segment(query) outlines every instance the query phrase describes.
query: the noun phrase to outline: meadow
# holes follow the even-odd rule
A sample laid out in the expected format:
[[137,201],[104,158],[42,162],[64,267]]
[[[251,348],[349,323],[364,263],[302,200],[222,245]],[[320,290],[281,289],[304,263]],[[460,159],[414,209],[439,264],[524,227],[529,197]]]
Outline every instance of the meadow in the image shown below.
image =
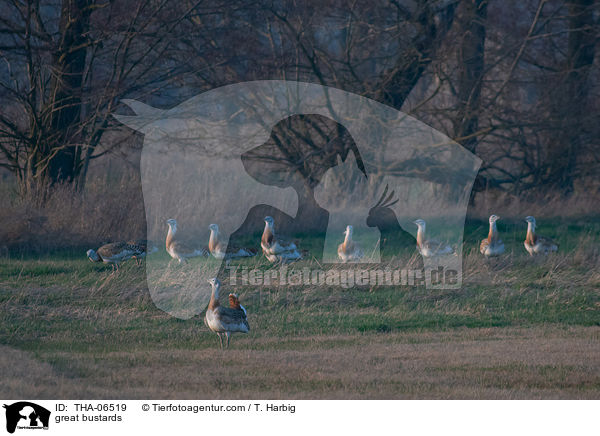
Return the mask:
[[[41,254],[9,253],[0,257],[0,367],[4,375],[0,395],[5,398],[322,398],[600,398],[600,220],[585,216],[540,220],[539,232],[559,241],[560,252],[545,258],[531,258],[522,247],[525,225],[521,218],[505,218],[498,224],[508,251],[498,259],[484,259],[477,251],[478,242],[487,232],[486,220],[470,218],[465,229],[464,284],[460,290],[433,290],[422,287],[358,287],[349,289],[305,286],[287,287],[234,287],[249,313],[250,335],[234,335],[230,350],[219,350],[217,337],[203,325],[202,314],[189,320],[176,319],[156,308],[147,289],[144,267],[128,261],[113,275],[110,266],[91,263],[84,257],[85,247],[56,250]],[[260,268],[268,267],[261,258],[244,261]],[[296,267],[315,266],[315,259],[300,261]]]

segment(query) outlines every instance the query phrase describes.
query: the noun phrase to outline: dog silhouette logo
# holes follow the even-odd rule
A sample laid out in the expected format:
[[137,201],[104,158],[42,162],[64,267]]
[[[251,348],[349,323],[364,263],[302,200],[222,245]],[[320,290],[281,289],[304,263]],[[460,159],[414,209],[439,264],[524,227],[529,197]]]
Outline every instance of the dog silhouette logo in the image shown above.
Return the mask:
[[48,429],[50,416],[51,412],[45,408],[37,404],[30,402],[22,401],[8,405],[4,405],[6,417],[6,428],[9,433],[14,433],[16,429]]
[[[370,99],[346,91],[309,83],[273,80],[240,83],[207,91],[165,111],[134,100],[123,100],[136,115],[114,115],[117,120],[145,136],[140,165],[148,239],[165,239],[168,219],[176,217],[178,234],[194,252],[200,253],[209,242],[210,228],[217,229],[220,246],[259,250],[265,217],[270,217],[277,235],[293,236],[290,246],[298,247],[293,257],[313,260],[320,265],[346,263],[339,255],[340,241],[361,246],[350,254],[360,263],[372,265],[393,262],[395,257],[415,254],[418,236],[429,245],[417,253],[419,267],[426,271],[450,271],[455,274],[452,283],[427,283],[430,288],[459,288],[462,283],[462,247],[464,224],[470,194],[481,160],[442,133],[404,113]],[[146,264],[147,281],[152,298],[157,307],[179,318],[188,319],[204,311],[211,292],[207,279],[224,273],[229,261],[221,249],[219,262],[209,259],[177,267],[168,257],[148,257]]]

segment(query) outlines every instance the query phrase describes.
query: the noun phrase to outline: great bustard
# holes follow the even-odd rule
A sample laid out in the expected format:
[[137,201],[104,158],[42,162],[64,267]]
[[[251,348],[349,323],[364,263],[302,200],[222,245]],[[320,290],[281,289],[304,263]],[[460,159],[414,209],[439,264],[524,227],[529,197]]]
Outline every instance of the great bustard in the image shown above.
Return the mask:
[[[212,287],[212,291],[210,301],[205,316],[205,324],[214,332],[218,335],[220,342],[221,350],[223,347],[223,340],[222,335],[226,335],[227,340],[226,347],[229,348],[230,338],[231,334],[237,332],[248,333],[250,329],[247,319],[246,310],[240,306],[239,308],[227,308],[220,305],[219,300],[220,282],[216,277],[208,280]],[[237,297],[234,299],[237,301]]]
[[484,256],[489,257],[498,256],[504,252],[504,244],[500,238],[499,239],[499,234],[497,229],[496,222],[500,218],[493,214],[489,218],[489,230],[488,237],[482,240],[480,244],[480,251]]
[[136,263],[138,266],[141,262],[141,259],[145,258],[149,254],[154,253],[158,251],[158,246],[154,242],[144,239],[139,239],[137,240],[131,240],[126,243],[130,245],[135,248],[138,253],[132,257],[136,259]]
[[86,254],[90,261],[95,262],[103,262],[112,264],[113,272],[118,270],[120,262],[127,260],[137,255],[137,256],[141,255],[141,251],[134,246],[126,242],[117,242],[106,244],[95,250],[89,249]]
[[364,256],[363,252],[360,248],[357,243],[353,241],[353,226],[348,225],[344,233],[345,237],[344,242],[339,245],[337,250],[338,256],[344,263],[349,262],[360,260]]
[[427,239],[425,234],[426,228],[426,222],[422,219],[418,219],[413,223],[418,226],[417,237],[417,248],[422,257],[426,258],[451,254],[455,251],[453,249],[450,245],[431,239]]
[[187,262],[188,258],[203,256],[207,256],[208,254],[207,250],[203,248],[194,248],[179,240],[175,239],[175,237],[177,230],[177,221],[174,219],[170,219],[166,221],[169,227],[166,239],[166,250],[173,259],[177,259],[180,264]]
[[255,256],[258,252],[253,249],[240,248],[227,245],[220,240],[219,228],[217,224],[210,224],[209,226],[210,234],[208,247],[211,255],[218,259],[230,259]]
[[301,253],[299,252],[295,243],[286,241],[275,236],[274,221],[272,217],[268,216],[264,218],[265,226],[261,240],[261,247],[265,256],[269,261],[274,263],[276,262],[285,263],[301,259],[302,257]]
[[536,221],[533,216],[528,216],[524,219],[528,224],[526,237],[524,244],[526,251],[532,256],[536,254],[542,254],[546,255],[550,253],[558,250],[558,245],[551,239],[546,237],[540,236],[535,233]]

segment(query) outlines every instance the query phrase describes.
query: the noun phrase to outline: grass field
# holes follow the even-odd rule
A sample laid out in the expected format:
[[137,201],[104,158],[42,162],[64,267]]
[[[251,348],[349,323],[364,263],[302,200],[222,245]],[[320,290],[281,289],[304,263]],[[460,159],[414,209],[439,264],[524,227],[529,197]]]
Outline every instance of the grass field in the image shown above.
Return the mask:
[[556,238],[560,245],[560,252],[547,258],[530,258],[522,247],[525,225],[521,219],[498,223],[508,252],[499,259],[485,260],[477,251],[478,242],[486,233],[487,223],[473,220],[467,223],[464,253],[464,286],[459,290],[430,290],[412,287],[339,288],[291,287],[236,287],[249,314],[251,334],[233,336],[231,350],[219,351],[217,337],[204,326],[201,315],[184,322],[156,309],[145,284],[144,269],[129,261],[113,276],[110,267],[88,262],[82,248],[39,256],[11,254],[0,259],[0,370],[4,376],[0,394],[4,398],[316,398],[600,398],[600,221],[584,217],[540,221],[539,233]]

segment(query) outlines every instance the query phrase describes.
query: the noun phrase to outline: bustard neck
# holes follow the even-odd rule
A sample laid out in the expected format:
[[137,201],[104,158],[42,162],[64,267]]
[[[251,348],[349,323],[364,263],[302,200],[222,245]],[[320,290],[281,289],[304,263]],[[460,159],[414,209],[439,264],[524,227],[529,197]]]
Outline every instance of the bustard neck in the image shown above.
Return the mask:
[[424,242],[425,226],[426,225],[418,225],[417,236],[417,244],[420,245]]
[[347,243],[352,241],[353,231],[352,229],[347,229],[346,232],[344,241]]
[[495,221],[491,221],[489,227],[488,241],[493,242],[494,242],[497,237],[497,230],[496,223]]
[[219,305],[219,292],[220,284],[216,284],[212,286],[212,289],[211,296],[208,308],[213,309]]

